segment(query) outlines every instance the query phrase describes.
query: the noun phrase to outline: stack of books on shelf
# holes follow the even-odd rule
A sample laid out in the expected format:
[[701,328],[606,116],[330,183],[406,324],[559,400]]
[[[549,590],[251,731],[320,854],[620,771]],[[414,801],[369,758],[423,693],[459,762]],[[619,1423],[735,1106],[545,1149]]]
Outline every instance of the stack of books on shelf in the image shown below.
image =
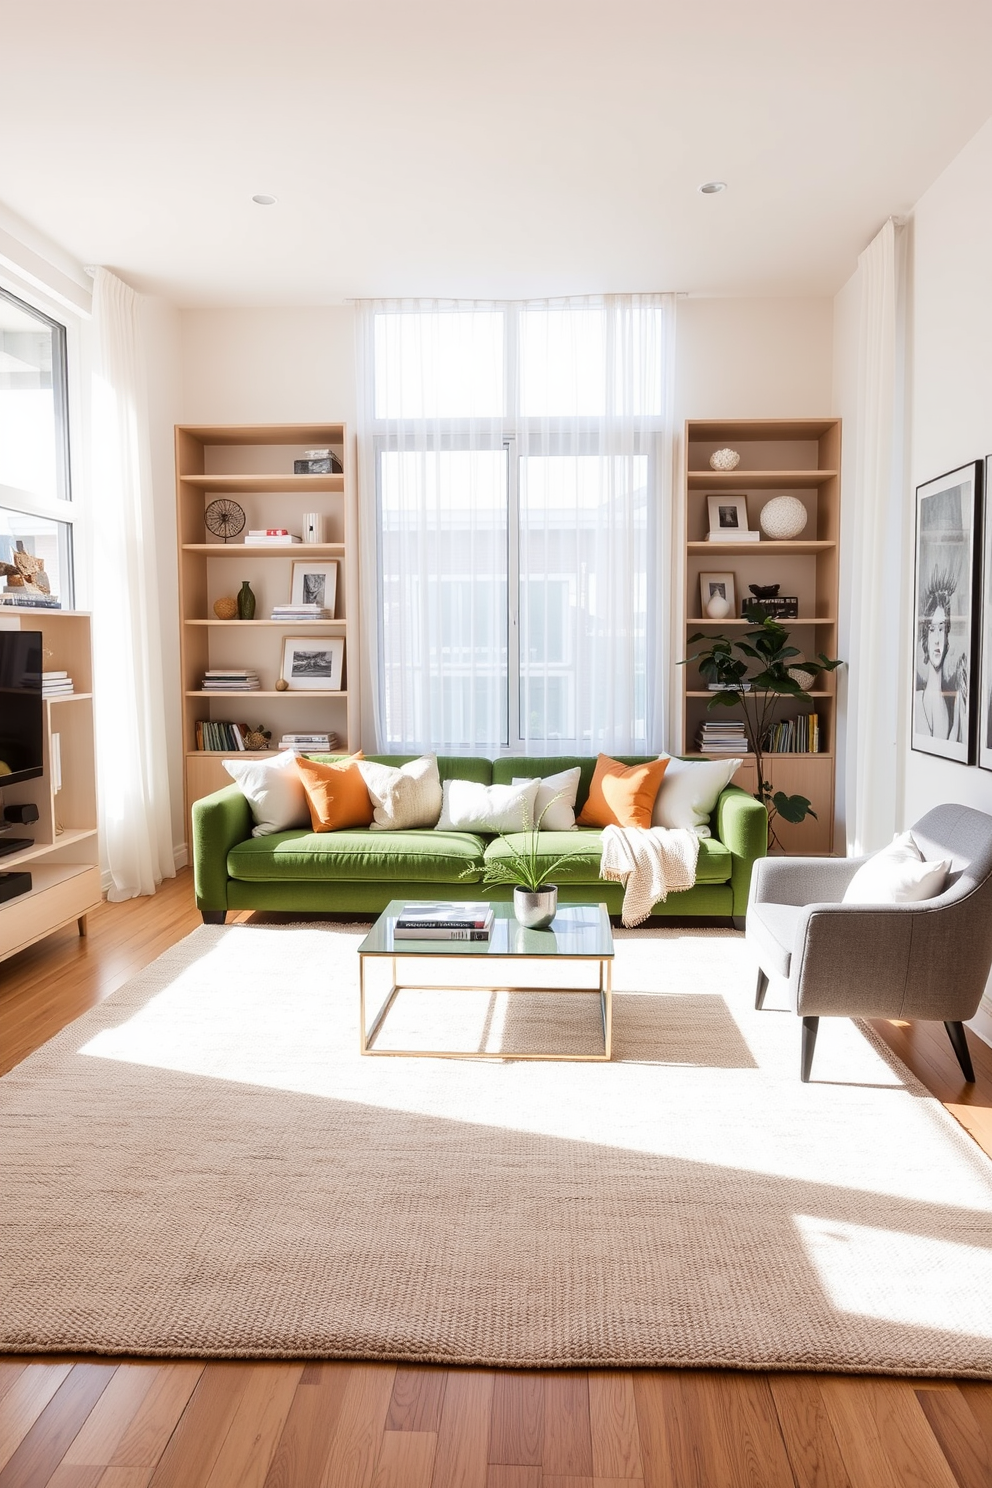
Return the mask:
[[302,603],[277,605],[272,608],[271,619],[278,621],[319,621],[334,619],[333,611],[319,604]]
[[708,754],[731,755],[747,754],[748,750],[748,740],[744,723],[736,720],[718,721],[705,720],[697,735],[697,744],[701,752]]
[[246,545],[273,546],[298,544],[302,542],[302,537],[290,533],[288,529],[282,528],[274,529],[248,529],[244,541]]
[[277,746],[280,751],[291,750],[297,753],[335,753],[339,747],[338,734],[331,732],[325,733],[295,734],[291,733],[283,734]]
[[74,688],[73,679],[64,671],[44,671],[42,675],[42,689],[43,697],[59,697],[73,694]]
[[751,690],[751,683],[747,681],[728,684],[720,683],[711,683],[707,684],[707,689],[712,692],[727,691],[738,691],[747,692]]
[[820,748],[819,722],[817,713],[802,714],[791,720],[783,720],[772,725],[767,731],[764,737],[764,749],[770,753],[817,753]]
[[61,609],[61,601],[57,596],[31,591],[27,591],[22,588],[0,590],[0,603],[7,605],[26,608],[43,609]]
[[495,915],[492,906],[484,902],[431,902],[420,901],[406,904],[394,927],[394,938],[447,941],[488,941]]
[[201,751],[229,753],[246,750],[245,740],[248,730],[245,724],[212,720],[196,722],[196,748]]
[[234,668],[210,669],[203,675],[202,690],[208,692],[238,692],[260,690],[260,681],[258,675],[249,669]]

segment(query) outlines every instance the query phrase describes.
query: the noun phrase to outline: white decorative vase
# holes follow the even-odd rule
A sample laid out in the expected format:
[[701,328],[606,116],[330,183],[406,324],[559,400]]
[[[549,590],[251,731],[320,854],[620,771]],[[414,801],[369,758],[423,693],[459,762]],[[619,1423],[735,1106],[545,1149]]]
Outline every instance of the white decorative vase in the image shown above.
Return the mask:
[[775,498],[767,503],[760,512],[759,523],[762,533],[771,540],[788,540],[798,537],[807,526],[808,514],[805,506],[801,500],[793,496],[784,495]]
[[520,886],[515,886],[513,892],[514,915],[518,922],[529,929],[546,929],[554,919],[557,909],[558,888],[554,885],[546,885],[535,892]]
[[729,613],[730,607],[728,600],[724,597],[715,593],[706,606],[706,614],[711,619],[718,620],[723,618]]
[[736,468],[740,461],[740,454],[732,449],[728,448],[723,448],[716,451],[710,456],[709,463],[711,468],[716,471],[730,471]]

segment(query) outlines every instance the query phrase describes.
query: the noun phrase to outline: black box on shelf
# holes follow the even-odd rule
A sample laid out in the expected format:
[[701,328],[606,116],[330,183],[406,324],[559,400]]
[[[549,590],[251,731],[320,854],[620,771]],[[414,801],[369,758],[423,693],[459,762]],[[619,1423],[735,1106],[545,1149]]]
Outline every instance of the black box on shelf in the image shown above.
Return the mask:
[[32,891],[32,878],[30,873],[21,871],[0,872],[0,903],[10,900],[20,895]]
[[294,474],[315,475],[342,473],[343,468],[337,457],[332,454],[328,456],[312,459],[300,459],[294,460]]
[[760,609],[766,615],[776,619],[798,619],[798,598],[794,596],[778,596],[773,598],[759,599],[750,596],[741,602],[741,617],[746,619],[748,608]]

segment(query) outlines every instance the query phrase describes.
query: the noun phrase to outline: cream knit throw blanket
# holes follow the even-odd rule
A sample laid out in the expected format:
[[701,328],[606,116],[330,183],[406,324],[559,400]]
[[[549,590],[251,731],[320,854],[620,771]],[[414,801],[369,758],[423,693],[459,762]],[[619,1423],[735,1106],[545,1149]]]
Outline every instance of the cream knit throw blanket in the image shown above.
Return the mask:
[[624,884],[622,920],[625,927],[636,926],[649,916],[655,903],[666,901],[668,893],[690,889],[695,882],[699,843],[695,834],[687,829],[637,828],[609,825],[603,830],[600,877]]

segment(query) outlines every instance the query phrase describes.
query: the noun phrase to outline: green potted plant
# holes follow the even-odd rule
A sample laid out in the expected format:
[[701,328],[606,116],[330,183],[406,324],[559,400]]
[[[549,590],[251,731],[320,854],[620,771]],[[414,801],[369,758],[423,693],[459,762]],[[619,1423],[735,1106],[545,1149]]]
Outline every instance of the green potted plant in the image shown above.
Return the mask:
[[782,698],[813,704],[808,692],[823,673],[835,670],[842,662],[819,653],[816,661],[805,660],[798,649],[790,643],[790,632],[757,603],[745,607],[745,617],[754,627],[736,639],[697,633],[689,638],[690,645],[703,641],[708,645],[683,660],[680,664],[696,663],[706,684],[718,684],[707,709],[739,706],[744,714],[756,763],[758,788],[755,793],[769,812],[769,847],[779,845],[773,824],[778,816],[789,823],[801,823],[808,816],[817,817],[810,801],[804,796],[775,791],[765,775],[765,740]]
[[545,929],[550,925],[557,911],[558,886],[548,881],[569,856],[564,854],[543,865],[538,850],[540,826],[547,812],[562,793],[558,793],[548,802],[534,824],[523,831],[524,843],[518,848],[502,830],[498,833],[507,846],[507,857],[485,862],[482,884],[512,885],[514,914],[519,923],[530,929]]

